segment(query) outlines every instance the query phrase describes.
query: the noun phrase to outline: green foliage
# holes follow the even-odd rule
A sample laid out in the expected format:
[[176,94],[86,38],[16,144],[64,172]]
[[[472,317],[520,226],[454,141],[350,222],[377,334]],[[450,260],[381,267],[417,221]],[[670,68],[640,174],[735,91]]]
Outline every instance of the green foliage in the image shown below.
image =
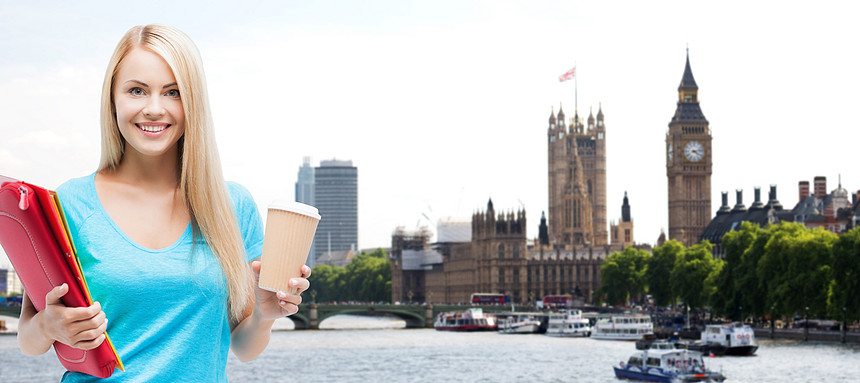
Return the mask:
[[833,247],[833,258],[830,277],[831,281],[828,287],[828,312],[831,318],[852,322],[860,319],[860,281],[860,227],[856,227],[850,231],[841,235]]
[[756,273],[756,267],[760,253],[748,250],[755,244],[762,247],[768,237],[764,236],[763,231],[758,225],[747,222],[742,222],[739,228],[725,234],[722,239],[721,244],[724,254],[725,265],[714,279],[715,287],[711,292],[709,299],[712,310],[716,315],[727,316],[735,320],[740,320],[745,316],[744,312],[765,308],[766,294],[766,289]]
[[378,301],[391,302],[391,267],[384,249],[378,249],[370,253],[363,253],[355,258],[345,267],[340,267],[325,265],[319,265],[313,268],[312,274],[309,279],[311,283],[311,289],[316,292],[316,300],[321,302],[348,301]]
[[677,296],[673,293],[670,276],[677,260],[684,251],[684,246],[676,240],[669,240],[662,246],[653,249],[653,256],[649,259],[645,275],[645,279],[648,285],[648,289],[656,306],[666,306],[675,303]]
[[809,230],[799,223],[782,223],[782,224],[768,227],[766,231],[770,234],[757,267],[758,277],[766,284],[767,299],[775,313],[783,315],[801,314],[815,317],[826,315],[827,292],[830,284],[829,279],[832,247],[837,239],[836,235],[822,229]]
[[711,253],[712,245],[707,241],[701,242],[686,249],[678,259],[671,273],[671,283],[674,294],[683,300],[684,304],[692,308],[699,308],[704,306],[707,301],[706,289],[705,283],[708,278],[715,279],[711,275],[717,269],[717,263],[714,259]]
[[627,247],[623,251],[614,253],[609,255],[601,267],[601,282],[600,295],[605,296],[608,303],[614,305],[623,303],[645,291],[645,273],[650,255],[647,251],[642,250],[638,250],[632,247]]

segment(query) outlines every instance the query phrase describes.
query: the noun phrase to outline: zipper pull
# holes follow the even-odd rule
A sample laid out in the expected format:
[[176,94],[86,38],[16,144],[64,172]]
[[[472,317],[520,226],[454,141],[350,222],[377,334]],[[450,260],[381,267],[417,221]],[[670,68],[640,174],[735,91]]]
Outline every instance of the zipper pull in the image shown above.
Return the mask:
[[27,197],[29,192],[29,191],[25,186],[21,185],[18,190],[19,190],[20,196],[20,201],[18,206],[20,210],[27,210],[29,207],[29,201]]

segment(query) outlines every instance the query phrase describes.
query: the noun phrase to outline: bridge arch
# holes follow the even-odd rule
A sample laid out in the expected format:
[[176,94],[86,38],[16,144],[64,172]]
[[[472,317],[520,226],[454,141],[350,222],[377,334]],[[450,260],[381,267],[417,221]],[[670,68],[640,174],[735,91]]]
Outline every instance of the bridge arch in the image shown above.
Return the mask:
[[338,315],[365,315],[374,316],[393,315],[406,321],[406,328],[424,328],[426,323],[425,315],[422,310],[397,308],[396,306],[388,307],[378,305],[374,306],[360,305],[356,306],[348,305],[331,305],[328,307],[318,307],[317,326],[326,319]]

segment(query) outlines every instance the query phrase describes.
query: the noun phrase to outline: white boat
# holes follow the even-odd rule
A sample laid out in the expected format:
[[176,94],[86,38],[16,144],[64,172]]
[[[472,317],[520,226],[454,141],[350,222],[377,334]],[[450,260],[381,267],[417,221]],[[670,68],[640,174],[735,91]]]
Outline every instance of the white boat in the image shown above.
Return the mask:
[[588,319],[584,318],[581,310],[575,309],[571,309],[560,312],[553,312],[549,314],[547,330],[545,334],[549,336],[570,337],[579,336],[586,337],[591,336],[592,328]]
[[758,347],[753,329],[748,325],[737,322],[727,324],[707,325],[705,329],[701,334],[701,343],[713,345],[717,344],[725,348],[725,355],[735,355],[746,356],[753,355],[756,351]]
[[502,318],[498,318],[498,332],[505,334],[529,334],[541,332],[541,319],[533,314],[527,313],[513,313],[509,315],[498,315]]
[[464,311],[460,311],[439,313],[434,324],[435,330],[446,331],[489,331],[496,330],[497,326],[495,315],[485,315],[481,308],[472,308]]
[[721,382],[726,379],[721,373],[708,370],[705,365],[702,352],[683,349],[676,349],[672,344],[665,342],[654,342],[648,350],[640,350],[631,355],[627,362],[622,362],[613,369],[617,378],[645,381],[660,382]]
[[591,337],[596,339],[613,340],[625,340],[634,341],[642,338],[643,335],[653,333],[653,325],[650,316],[638,314],[621,314],[599,318],[593,329]]

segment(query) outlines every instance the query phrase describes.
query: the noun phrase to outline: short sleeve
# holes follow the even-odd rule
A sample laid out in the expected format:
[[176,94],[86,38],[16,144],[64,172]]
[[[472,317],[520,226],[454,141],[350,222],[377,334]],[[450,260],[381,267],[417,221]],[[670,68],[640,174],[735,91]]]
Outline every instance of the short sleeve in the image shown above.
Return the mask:
[[243,239],[246,252],[246,259],[249,263],[262,255],[264,234],[264,229],[261,217],[256,204],[253,199],[249,191],[238,183],[230,182],[227,183],[235,213]]

